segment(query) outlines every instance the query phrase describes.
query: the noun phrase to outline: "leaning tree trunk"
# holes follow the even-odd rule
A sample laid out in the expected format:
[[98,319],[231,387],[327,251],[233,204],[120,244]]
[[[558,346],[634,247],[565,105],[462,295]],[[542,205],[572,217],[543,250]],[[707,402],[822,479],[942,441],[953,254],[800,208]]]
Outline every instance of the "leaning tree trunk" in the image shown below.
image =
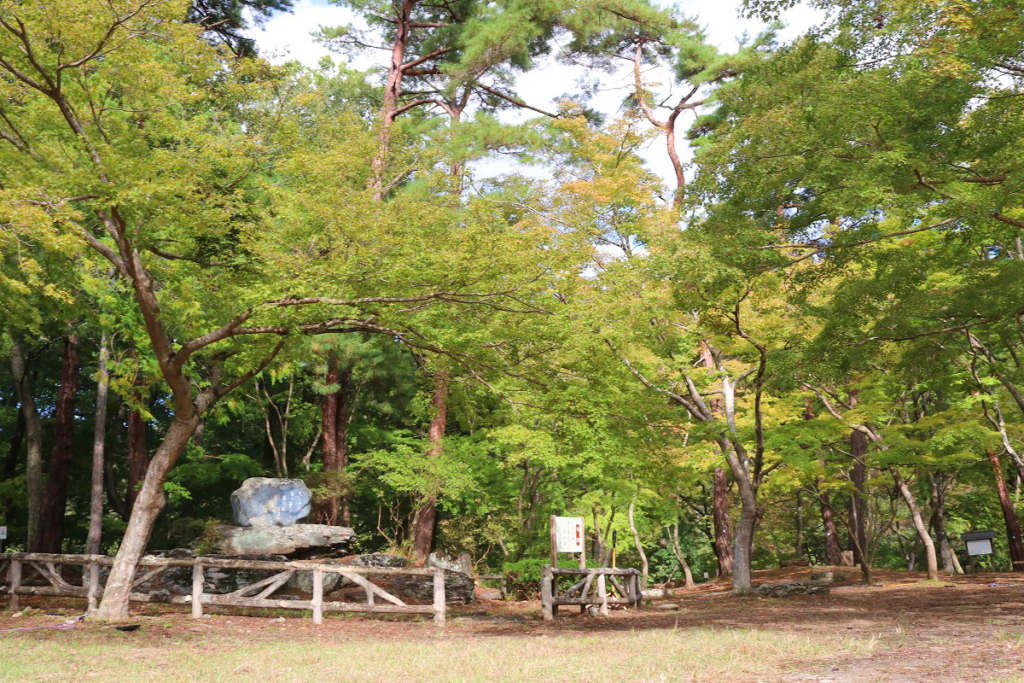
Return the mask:
[[677,561],[683,569],[685,580],[685,588],[690,589],[695,588],[696,585],[693,579],[692,572],[683,552],[682,552],[679,540],[679,523],[672,525],[672,536],[670,540],[673,552],[675,554]]
[[720,466],[714,469],[713,490],[713,510],[714,538],[719,567],[719,575],[724,576],[730,576],[733,572],[733,559],[731,545],[733,541],[729,514],[728,481],[726,470]]
[[28,525],[26,543],[27,549],[31,552],[36,551],[40,525],[40,517],[43,500],[42,454],[42,430],[40,416],[32,395],[31,383],[24,354],[19,344],[12,341],[10,356],[16,397],[20,405],[20,409],[25,421],[25,431],[27,444],[26,473],[26,482],[28,505]]
[[923,544],[926,556],[928,576],[929,580],[938,580],[939,578],[935,545],[929,534],[914,496],[898,471],[895,467],[890,467],[890,472],[911,514],[912,520],[918,536],[919,541]]
[[159,515],[166,503],[164,485],[170,469],[184,450],[198,424],[199,418],[197,411],[187,418],[175,417],[152,459],[141,488],[136,496],[134,505],[114,563],[109,574],[100,604],[91,616],[99,620],[120,620],[128,618],[129,599],[137,566],[149,542],[151,532]]
[[994,472],[998,496],[1003,514],[1007,534],[1011,560],[1011,570],[1016,571],[1024,571],[1024,544],[1018,519],[1008,491],[999,457],[998,451],[989,448],[987,455]]
[[647,586],[649,570],[649,566],[647,557],[642,545],[638,531],[634,519],[634,512],[635,500],[631,500],[628,509],[628,521],[636,550],[641,561],[641,588],[645,589]]
[[67,503],[67,489],[72,457],[75,417],[75,410],[79,381],[80,369],[77,335],[72,333],[64,338],[63,343],[61,378],[54,415],[54,438],[51,452],[47,482],[40,522],[38,548],[41,553],[61,553],[63,537],[63,527]]
[[107,403],[109,384],[109,376],[107,372],[107,362],[109,358],[108,340],[105,334],[101,336],[98,363],[98,373],[92,454],[90,513],[89,528],[86,545],[86,554],[99,554],[102,526],[105,465],[104,461],[106,428]]
[[[413,521],[413,559],[418,564],[425,564],[433,545],[437,497],[435,493],[429,497],[415,513]],[[429,440],[431,444],[430,458],[439,458],[442,452],[442,443],[446,428],[448,395],[447,372],[438,372],[435,376],[434,390],[431,402],[433,413],[429,429]]]

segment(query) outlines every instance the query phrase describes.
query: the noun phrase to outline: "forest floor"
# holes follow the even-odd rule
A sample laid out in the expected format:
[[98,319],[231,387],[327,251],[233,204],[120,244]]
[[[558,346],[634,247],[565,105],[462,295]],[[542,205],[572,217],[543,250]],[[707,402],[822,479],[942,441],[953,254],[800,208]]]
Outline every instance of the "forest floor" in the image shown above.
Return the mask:
[[[194,621],[179,607],[140,605],[132,622],[141,625],[135,632],[121,632],[108,625],[79,622],[73,629],[6,630],[58,625],[81,611],[80,601],[38,598],[25,601],[34,608],[18,615],[0,611],[0,681],[120,680],[167,683],[202,681],[362,682],[423,681],[437,682],[514,681],[613,683],[686,681],[812,683],[881,683],[937,681],[1024,682],[1024,575],[978,574],[932,584],[918,574],[877,570],[874,587],[856,585],[858,570],[836,567],[836,586],[830,594],[773,599],[732,597],[725,582],[713,582],[646,605],[642,610],[614,610],[608,618],[586,616],[565,609],[553,623],[541,622],[539,602],[480,602],[451,610],[444,629],[418,618],[327,615],[322,626],[314,626],[306,612],[277,613],[267,616],[219,613]],[[755,583],[791,580],[807,575],[805,568],[755,572]],[[665,601],[677,604],[678,611],[658,609]]]

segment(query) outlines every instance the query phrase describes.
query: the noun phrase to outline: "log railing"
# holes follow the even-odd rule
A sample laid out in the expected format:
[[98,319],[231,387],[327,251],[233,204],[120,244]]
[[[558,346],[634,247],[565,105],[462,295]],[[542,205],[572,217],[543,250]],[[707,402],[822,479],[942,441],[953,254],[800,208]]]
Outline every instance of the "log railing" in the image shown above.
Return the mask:
[[[543,565],[541,575],[541,595],[543,618],[547,621],[553,620],[557,614],[559,605],[579,605],[583,612],[590,605],[597,605],[601,614],[607,615],[610,605],[623,605],[639,607],[641,599],[640,572],[635,569],[598,568],[575,569],[554,567]],[[560,593],[558,586],[559,576],[569,576],[578,577],[577,581]],[[596,590],[591,595],[591,586],[596,583]],[[611,591],[607,586],[611,583]]]
[[[131,593],[130,600],[140,602],[170,602],[176,604],[190,604],[193,618],[202,617],[204,605],[233,607],[311,610],[315,625],[322,623],[323,613],[328,611],[403,614],[431,614],[436,625],[444,625],[446,616],[444,570],[440,568],[380,568],[343,566],[314,561],[266,561],[196,557],[192,558],[164,558],[148,556],[140,560],[133,585],[134,590],[171,567],[192,568],[192,587],[189,595],[173,595],[168,599],[137,591]],[[90,612],[95,608],[102,596],[100,584],[100,568],[115,563],[111,556],[33,553],[0,553],[0,567],[7,563],[6,582],[0,585],[0,592],[8,593],[10,610],[18,609],[20,595],[35,595],[86,598]],[[410,605],[372,582],[374,576],[430,576],[433,581],[433,603],[429,605]],[[230,593],[207,593],[204,589],[206,568],[276,572],[272,576],[253,582]],[[366,603],[355,603],[323,600],[324,574],[338,574],[365,590]],[[311,572],[313,584],[312,599],[272,598],[273,593],[283,586],[297,572]],[[82,585],[69,584],[59,568],[65,564],[82,567]],[[25,585],[26,569],[33,570],[50,585]]]

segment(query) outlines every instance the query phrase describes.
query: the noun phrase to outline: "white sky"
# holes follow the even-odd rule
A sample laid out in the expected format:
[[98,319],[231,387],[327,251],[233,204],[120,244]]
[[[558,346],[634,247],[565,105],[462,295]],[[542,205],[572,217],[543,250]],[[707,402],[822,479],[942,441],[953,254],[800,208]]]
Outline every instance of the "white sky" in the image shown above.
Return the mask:
[[[323,56],[330,54],[324,46],[313,39],[312,35],[321,26],[338,26],[357,22],[350,11],[323,0],[296,0],[292,13],[276,13],[260,28],[250,32],[256,39],[262,54],[272,61],[278,62],[295,59],[308,66],[315,66]],[[739,17],[740,0],[680,0],[679,5],[683,12],[698,19],[705,26],[709,40],[724,51],[735,50],[742,35],[754,36],[765,27],[760,21]],[[516,91],[525,101],[540,108],[554,109],[554,99],[573,90],[574,83],[586,72],[581,67],[571,67],[549,61],[519,78]],[[613,115],[631,88],[632,74],[624,73],[617,76],[602,75],[601,89],[589,105],[609,115]],[[780,34],[781,40],[790,40],[814,24],[820,15],[806,8],[798,7],[783,16],[787,26]],[[650,168],[668,180],[672,174],[662,139],[657,138],[643,154]],[[389,53],[380,50],[380,55],[368,55],[350,63],[352,67],[362,69],[385,63]],[[510,171],[507,162],[479,164],[476,171],[486,175]],[[649,74],[644,79],[650,81],[664,80],[666,87],[670,80]],[[681,145],[680,151],[685,160],[691,156]],[[344,61],[344,57],[334,54],[335,61]],[[690,121],[681,122],[684,128]]]

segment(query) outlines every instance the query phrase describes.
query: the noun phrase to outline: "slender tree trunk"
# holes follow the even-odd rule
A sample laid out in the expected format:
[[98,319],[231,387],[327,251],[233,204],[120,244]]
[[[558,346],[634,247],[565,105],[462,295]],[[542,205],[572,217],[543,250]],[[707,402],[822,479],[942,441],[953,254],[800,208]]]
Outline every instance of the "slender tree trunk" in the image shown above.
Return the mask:
[[730,576],[733,572],[732,544],[733,540],[729,516],[728,481],[726,470],[719,466],[714,469],[713,492],[713,515],[714,530],[720,576]]
[[641,562],[641,587],[645,589],[647,586],[649,570],[648,559],[641,543],[639,534],[634,519],[634,509],[635,501],[631,500],[628,509],[628,521],[633,538],[635,547]]
[[90,554],[99,554],[102,528],[104,481],[105,469],[104,465],[106,426],[107,404],[109,381],[107,370],[107,363],[109,356],[108,340],[105,334],[101,336],[98,363],[98,373],[92,454],[90,520],[85,553]]
[[[434,390],[431,402],[433,414],[429,429],[429,440],[431,444],[430,458],[437,458],[441,455],[447,419],[448,386],[446,372],[437,372],[435,376]],[[415,514],[413,524],[413,557],[418,564],[424,564],[428,558],[433,544],[436,515],[437,495],[432,495]]]
[[928,576],[929,580],[938,580],[939,576],[935,546],[933,541],[929,534],[914,496],[898,471],[894,466],[889,469],[900,492],[911,514],[914,526],[917,532],[918,538],[923,545],[925,550]]
[[854,488],[850,498],[849,510],[850,526],[850,548],[854,553],[854,564],[862,563],[862,553],[867,551],[867,534],[865,514],[864,496],[866,481],[866,468],[865,459],[867,451],[867,436],[855,429],[851,434],[850,440],[851,454],[855,457],[850,473],[850,478]]
[[840,566],[842,562],[841,549],[839,544],[837,531],[828,493],[820,489],[824,482],[823,478],[818,479],[818,497],[820,505],[825,536],[825,554],[826,564],[830,566]]
[[165,504],[164,485],[168,472],[184,450],[199,420],[198,413],[194,411],[189,418],[174,417],[165,437],[153,457],[142,485],[136,497],[128,524],[106,584],[101,603],[93,615],[97,620],[120,620],[128,618],[129,599],[138,562],[146,550],[154,524]]
[[79,383],[80,367],[77,335],[72,333],[64,338],[60,387],[58,391],[54,416],[54,439],[50,457],[49,470],[40,523],[40,533],[38,547],[40,552],[61,553],[63,537],[63,527],[67,504],[67,489],[72,457],[75,417],[75,408]]
[[796,533],[795,556],[802,557],[804,553],[804,529],[802,503],[802,495],[799,489],[796,492]]
[[16,397],[20,405],[20,409],[25,421],[25,432],[27,440],[26,481],[28,504],[28,525],[26,545],[30,552],[36,551],[39,534],[43,495],[42,456],[42,430],[40,416],[32,395],[31,383],[24,354],[19,344],[13,340],[10,354]]
[[671,546],[678,562],[683,569],[685,578],[685,588],[690,589],[696,587],[692,574],[691,569],[681,549],[679,538],[678,524],[673,524],[672,529]]
[[1006,529],[1011,560],[1011,567],[1013,571],[1024,571],[1024,548],[1019,521],[1008,491],[998,453],[995,449],[988,449],[987,454],[993,469],[1000,504],[1003,514]]
[[962,573],[957,571],[954,555],[945,530],[944,499],[942,488],[944,475],[940,474],[936,475],[930,475],[932,517],[931,523],[939,543],[939,552],[944,572],[949,574]]

